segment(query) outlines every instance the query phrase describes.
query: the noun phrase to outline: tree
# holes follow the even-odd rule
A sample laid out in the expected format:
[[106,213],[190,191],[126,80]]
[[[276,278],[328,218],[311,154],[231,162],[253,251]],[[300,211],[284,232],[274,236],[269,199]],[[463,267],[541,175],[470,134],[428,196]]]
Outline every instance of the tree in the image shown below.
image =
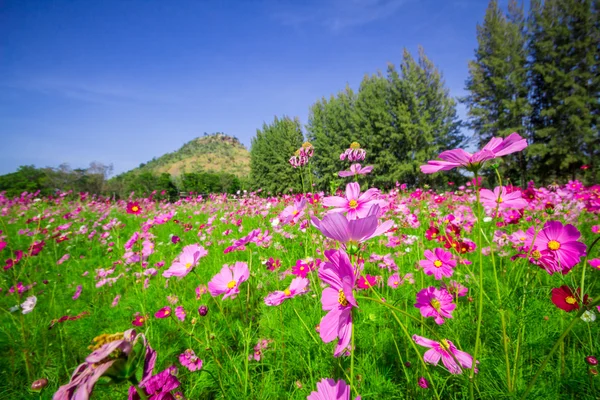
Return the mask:
[[543,4],[538,0],[532,0],[529,19],[530,83],[532,106],[532,143],[529,152],[534,162],[534,170],[543,183],[558,179],[572,179],[583,164],[592,165],[593,175],[598,168],[597,161],[600,152],[600,140],[598,132],[600,85],[598,66],[600,59],[598,25],[598,1],[584,0],[546,0]]
[[271,124],[264,123],[262,129],[258,129],[256,135],[252,140],[250,156],[251,176],[256,189],[261,188],[265,191],[273,194],[287,192],[289,187],[298,192],[302,187],[300,173],[301,169],[294,169],[289,163],[289,159],[303,143],[303,136],[300,123],[297,118],[292,119],[286,116],[280,119],[276,117]]
[[[504,137],[515,131],[527,137],[527,119],[529,111],[526,65],[527,56],[524,12],[515,0],[510,0],[507,15],[499,8],[497,0],[491,0],[486,11],[483,24],[477,26],[478,47],[475,51],[475,60],[469,61],[469,77],[466,83],[466,89],[470,92],[462,101],[466,104],[469,116],[468,125],[474,132],[480,148],[494,136]],[[525,184],[526,165],[523,152],[513,156],[505,157],[502,169],[502,174]]]

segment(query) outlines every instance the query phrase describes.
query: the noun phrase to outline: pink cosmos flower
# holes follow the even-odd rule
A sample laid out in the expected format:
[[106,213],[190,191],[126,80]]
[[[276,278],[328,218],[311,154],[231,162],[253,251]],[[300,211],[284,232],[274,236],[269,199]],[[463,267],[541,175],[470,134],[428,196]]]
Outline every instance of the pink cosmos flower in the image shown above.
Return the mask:
[[339,357],[348,346],[351,339],[352,317],[352,308],[358,306],[353,295],[353,290],[355,283],[355,278],[354,271],[348,256],[344,250],[333,250],[331,249],[324,252],[329,261],[324,263],[318,271],[318,275],[321,280],[330,286],[323,290],[321,299],[323,310],[330,311],[321,319],[320,326],[320,337],[326,344],[337,338],[339,338],[334,354],[335,357]]
[[313,260],[311,257],[305,260],[301,259],[297,260],[296,264],[292,268],[291,272],[295,275],[299,277],[305,278],[309,272],[315,270],[321,263],[321,259]]
[[206,294],[208,291],[208,290],[206,286],[207,285],[201,284],[195,289],[196,295],[196,299],[199,300],[201,299],[202,295]]
[[394,273],[388,278],[387,285],[392,288],[395,289],[401,284],[401,280],[399,275],[398,273]]
[[237,262],[232,266],[224,265],[219,273],[212,278],[208,285],[208,289],[211,295],[214,297],[224,293],[223,299],[230,297],[235,298],[239,292],[239,285],[244,282],[249,278],[249,272],[247,263],[243,262]]
[[416,302],[415,307],[419,308],[423,317],[434,317],[437,324],[440,325],[444,323],[444,318],[452,318],[452,312],[457,306],[452,302],[453,296],[444,289],[438,289],[434,287],[429,287],[420,291],[416,296],[417,304]]
[[441,161],[437,160],[428,161],[428,164],[420,167],[422,172],[428,174],[434,173],[443,170],[450,170],[459,167],[464,167],[470,170],[478,170],[485,161],[520,151],[527,147],[527,141],[516,133],[512,133],[508,137],[504,138],[493,137],[482,149],[474,154],[469,153],[462,149],[457,149],[445,151],[439,154]]
[[347,177],[361,175],[365,175],[369,173],[373,170],[373,166],[369,166],[362,168],[360,164],[356,163],[350,166],[350,170],[348,171],[341,171],[337,174],[341,177]]
[[355,182],[347,183],[346,190],[346,197],[333,196],[325,197],[322,202],[323,205],[327,207],[336,207],[329,210],[328,213],[335,213],[346,212],[348,221],[366,217],[370,213],[371,206],[379,204],[379,202],[376,198],[380,193],[378,189],[372,188],[360,195],[360,185]]
[[185,352],[179,355],[179,360],[182,365],[192,372],[202,369],[203,363],[201,359],[196,356],[195,352],[191,349],[187,349]]
[[357,288],[363,290],[368,289],[372,287],[377,285],[378,281],[381,278],[378,276],[374,276],[366,274],[362,275],[362,273],[357,281]]
[[564,225],[559,221],[547,221],[542,229],[535,235],[535,227],[530,227],[526,233],[527,238],[525,242],[527,248],[532,249],[531,253],[532,261],[540,265],[551,275],[556,272],[568,273],[575,265],[579,263],[586,252],[586,245],[578,241],[581,235],[577,228],[570,224]]
[[70,255],[68,254],[63,255],[57,262],[57,265],[60,265],[66,261],[70,258]]
[[391,220],[386,221],[379,225],[377,216],[380,209],[379,205],[374,205],[365,217],[352,220],[348,220],[342,213],[334,213],[325,215],[322,221],[313,216],[311,219],[313,225],[327,237],[335,240],[345,245],[351,244],[356,245],[383,234],[393,226],[394,222]]
[[419,263],[423,270],[428,275],[433,275],[435,279],[440,280],[444,277],[452,277],[456,265],[456,261],[452,259],[452,253],[446,251],[440,248],[436,248],[433,252],[429,250],[425,250],[424,255],[427,260],[420,260]]
[[208,253],[203,247],[196,244],[192,244],[184,247],[179,255],[170,268],[163,272],[163,276],[167,278],[174,276],[181,277],[185,276],[197,265],[200,258],[205,257]]
[[442,284],[442,288],[448,291],[451,295],[459,297],[462,297],[466,295],[468,291],[468,288],[456,281],[451,281],[447,284]]
[[588,260],[588,263],[594,268],[600,270],[600,259],[596,258],[597,259],[592,259]]
[[183,322],[185,320],[186,314],[183,306],[178,306],[175,311],[175,316],[176,314],[177,319]]
[[165,306],[155,313],[155,317],[161,319],[167,318],[170,317],[171,313],[171,307],[169,306]]
[[73,300],[77,300],[79,297],[82,291],[82,285],[78,285],[74,294],[72,298]]
[[264,301],[266,305],[271,306],[275,306],[279,305],[284,301],[290,298],[306,293],[308,290],[309,281],[307,278],[297,277],[292,280],[289,287],[282,291],[276,291],[267,295]]
[[426,378],[425,379],[422,375],[418,380],[418,384],[421,388],[426,389],[429,387],[429,383]]
[[[329,378],[325,378],[317,383],[317,392],[313,391],[307,398],[307,400],[350,400],[350,386],[346,384],[344,380],[335,381]],[[361,396],[357,396],[354,400],[359,400]]]
[[302,197],[302,199],[294,201],[294,205],[287,206],[281,213],[279,216],[279,218],[282,224],[289,224],[294,225],[298,223],[302,219],[304,215],[304,211],[306,207],[306,199]]
[[[458,350],[454,344],[450,341],[443,338],[440,343],[417,335],[413,335],[414,342],[419,345],[430,348],[431,349],[426,351],[423,357],[425,362],[430,364],[437,365],[440,359],[451,374],[462,374],[462,368],[469,369],[472,367],[473,357],[466,352]],[[456,363],[455,358],[459,362],[460,366]],[[478,372],[476,368],[474,372]]]
[[[172,399],[176,398],[170,392],[180,386],[180,383],[176,376],[177,368],[172,366],[140,382],[139,387],[143,389],[146,392],[148,400],[163,400]],[[134,386],[130,386],[128,394],[129,395],[128,400],[141,400]]]
[[521,190],[516,190],[508,194],[505,187],[496,187],[493,192],[487,189],[480,189],[480,202],[488,209],[493,212],[497,211],[502,211],[510,209],[521,209],[526,207],[528,203],[522,196]]

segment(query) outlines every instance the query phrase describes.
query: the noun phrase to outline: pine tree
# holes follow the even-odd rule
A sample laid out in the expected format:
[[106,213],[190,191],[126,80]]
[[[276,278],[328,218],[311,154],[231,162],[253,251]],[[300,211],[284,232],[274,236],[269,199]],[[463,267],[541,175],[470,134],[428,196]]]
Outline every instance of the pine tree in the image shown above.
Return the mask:
[[[527,117],[529,113],[526,61],[527,57],[524,14],[523,9],[513,0],[509,2],[507,15],[499,8],[497,0],[491,0],[486,11],[483,24],[477,26],[478,47],[475,51],[475,59],[469,63],[469,77],[466,83],[466,88],[470,93],[462,100],[467,106],[469,118],[468,125],[474,132],[480,148],[494,136],[504,137],[515,131],[526,137]],[[513,181],[518,179],[525,183],[526,164],[523,153],[514,156],[506,157],[502,169],[503,175],[510,177]]]
[[533,142],[530,151],[535,163],[535,169],[543,184],[556,179],[562,180],[574,179],[580,167],[584,164],[591,164],[597,169],[594,160],[599,156],[598,129],[598,101],[600,93],[598,77],[598,38],[597,7],[589,0],[546,0],[543,4],[538,0],[532,1],[529,23],[530,27],[530,40],[531,66],[530,80],[532,99],[532,116]]
[[261,188],[264,192],[275,194],[287,192],[289,188],[299,192],[302,188],[300,169],[294,169],[289,163],[289,159],[303,143],[303,135],[299,120],[285,116],[279,120],[276,116],[271,124],[264,124],[262,129],[257,130],[256,137],[252,139],[251,150],[251,175],[255,189]]

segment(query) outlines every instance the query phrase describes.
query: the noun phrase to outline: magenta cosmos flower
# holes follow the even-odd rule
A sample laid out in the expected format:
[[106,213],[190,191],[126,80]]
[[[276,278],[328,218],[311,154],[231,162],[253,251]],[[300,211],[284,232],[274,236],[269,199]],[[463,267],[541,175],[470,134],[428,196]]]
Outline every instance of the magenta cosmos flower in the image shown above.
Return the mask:
[[219,273],[212,278],[208,285],[208,289],[211,295],[214,297],[224,293],[223,299],[230,297],[235,298],[239,292],[239,285],[244,282],[249,278],[249,271],[247,263],[243,262],[237,262],[232,266],[224,265]]
[[[307,398],[307,400],[350,400],[350,386],[346,384],[346,382],[342,380],[337,381],[337,382],[330,378],[325,378],[317,383],[317,392],[313,391]],[[360,396],[356,396],[355,400],[360,399]]]
[[578,241],[581,235],[577,228],[570,224],[564,225],[559,221],[549,221],[544,224],[543,229],[538,232],[536,236],[534,227],[530,227],[526,233],[526,246],[530,248],[533,261],[538,263],[551,275],[556,272],[568,273],[581,259],[586,254],[586,245]]
[[355,278],[354,271],[347,254],[342,250],[334,250],[330,249],[324,253],[329,261],[324,263],[318,272],[319,279],[330,286],[323,290],[321,299],[323,311],[330,311],[321,319],[320,326],[320,337],[326,344],[337,338],[339,339],[334,352],[334,357],[339,357],[349,345],[351,339],[352,325],[352,308],[358,306],[353,295],[353,290],[355,283]]
[[201,369],[203,365],[203,361],[196,356],[195,352],[191,349],[187,349],[185,352],[179,355],[179,359],[180,363],[190,371],[194,372]]
[[306,293],[308,290],[309,280],[305,278],[301,277],[297,277],[292,280],[289,287],[282,291],[276,291],[267,295],[264,301],[266,305],[271,306],[275,306],[279,305],[284,301],[290,298]]
[[325,215],[322,221],[313,216],[311,219],[313,225],[327,237],[335,240],[345,245],[350,244],[357,245],[372,238],[383,234],[389,230],[393,224],[392,220],[386,221],[379,225],[378,223],[379,205],[372,206],[367,215],[363,218],[349,220],[341,213],[334,213]]
[[423,317],[434,317],[437,324],[440,325],[444,323],[444,318],[452,318],[452,311],[456,308],[456,304],[452,303],[453,297],[446,289],[438,289],[434,287],[429,287],[420,291],[416,296],[417,304],[416,302],[415,307],[419,308]]
[[350,166],[350,170],[346,171],[341,171],[337,174],[341,177],[346,177],[369,174],[373,170],[373,166],[368,166],[363,168],[359,163],[355,163]]
[[435,279],[440,280],[444,277],[451,277],[456,266],[456,261],[452,259],[452,253],[446,251],[440,248],[436,248],[433,252],[430,250],[425,250],[424,255],[427,260],[420,260],[419,263],[423,270],[428,275],[433,275]]
[[493,211],[502,211],[510,209],[521,209],[526,207],[528,203],[522,196],[521,190],[518,190],[508,193],[505,187],[496,187],[493,192],[487,189],[481,189],[480,194],[481,203],[487,208],[491,209]]
[[93,352],[86,358],[84,363],[76,368],[69,383],[60,387],[53,397],[54,400],[78,399],[89,399],[97,381],[111,368],[111,376],[126,380],[131,376],[123,376],[128,372],[135,376],[136,370],[128,371],[123,367],[130,364],[130,355],[137,356],[133,350],[139,340],[142,340],[143,346],[145,352],[141,384],[150,379],[156,360],[156,353],[150,346],[143,333],[138,335],[133,328],[122,333],[110,334],[104,334],[94,338]]
[[[473,357],[466,352],[458,350],[452,342],[446,339],[442,339],[440,343],[417,335],[413,335],[412,337],[416,344],[429,348],[431,348],[424,353],[424,361],[430,364],[437,365],[440,359],[451,374],[462,374],[462,368],[469,369],[472,367]],[[460,363],[456,363],[455,358]],[[474,372],[478,372],[476,368]]]
[[203,247],[196,244],[192,244],[184,247],[179,255],[173,263],[170,268],[163,272],[163,276],[167,278],[174,276],[179,277],[185,277],[198,263],[201,257],[205,257],[208,253]]
[[478,170],[485,161],[520,151],[527,147],[527,141],[516,133],[512,133],[508,137],[504,138],[493,137],[481,150],[473,154],[461,149],[448,150],[440,153],[439,158],[442,160],[434,160],[428,161],[428,164],[420,167],[422,172],[428,174],[434,173],[443,170],[450,170],[459,167],[464,167],[470,170]]
[[346,197],[334,196],[325,197],[322,202],[323,205],[327,207],[336,207],[329,210],[328,213],[335,213],[346,212],[348,220],[353,220],[366,217],[373,205],[378,204],[378,200],[376,198],[380,193],[378,189],[374,188],[369,189],[361,195],[360,190],[360,185],[355,182],[347,183],[346,190]]
[[299,200],[294,200],[294,205],[290,205],[285,208],[284,209],[279,216],[281,223],[285,225],[288,224],[294,225],[298,223],[303,217],[305,213],[304,211],[306,207],[306,200],[307,199],[303,198]]

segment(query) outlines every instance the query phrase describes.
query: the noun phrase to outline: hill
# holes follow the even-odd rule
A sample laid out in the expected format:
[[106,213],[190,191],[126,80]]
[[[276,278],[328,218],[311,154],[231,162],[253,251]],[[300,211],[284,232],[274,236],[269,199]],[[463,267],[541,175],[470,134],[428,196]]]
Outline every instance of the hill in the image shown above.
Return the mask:
[[186,143],[177,151],[165,154],[146,163],[130,171],[134,173],[143,172],[151,172],[157,174],[168,173],[176,178],[184,173],[199,172],[229,173],[241,178],[249,175],[250,169],[250,153],[237,138],[220,133],[216,133],[193,139]]

